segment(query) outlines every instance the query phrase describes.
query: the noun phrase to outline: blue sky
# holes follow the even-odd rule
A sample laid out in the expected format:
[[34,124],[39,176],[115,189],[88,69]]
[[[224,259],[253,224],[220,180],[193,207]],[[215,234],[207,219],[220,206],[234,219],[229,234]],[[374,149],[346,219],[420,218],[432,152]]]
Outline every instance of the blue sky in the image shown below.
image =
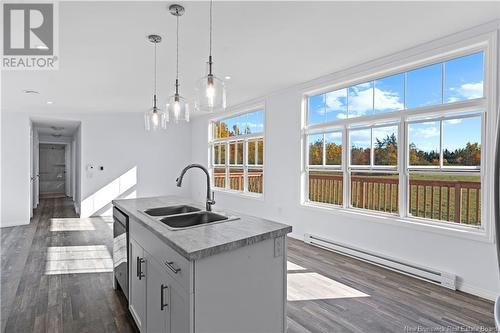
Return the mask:
[[[481,121],[480,117],[474,117],[472,118],[468,118],[445,120],[443,124],[443,150],[446,149],[453,151],[460,148],[464,148],[468,142],[473,143],[481,143]],[[440,134],[440,125],[438,121],[437,122],[415,123],[409,125],[409,143],[414,143],[418,149],[429,152],[433,150],[435,151],[439,151]]]
[[[309,97],[309,106],[308,123],[313,124],[336,120],[399,110],[404,109],[405,105],[408,109],[439,104],[443,101],[446,103],[483,97],[483,53],[480,52],[445,62],[418,68],[406,73],[406,97],[405,94],[405,77],[404,73],[397,74],[324,94]],[[445,72],[443,81],[443,68]]]

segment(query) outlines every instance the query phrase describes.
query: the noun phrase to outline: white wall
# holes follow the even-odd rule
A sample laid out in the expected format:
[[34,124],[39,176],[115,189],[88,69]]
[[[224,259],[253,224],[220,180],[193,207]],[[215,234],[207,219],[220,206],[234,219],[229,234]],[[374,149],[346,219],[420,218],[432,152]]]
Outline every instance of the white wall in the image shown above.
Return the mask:
[[[245,108],[253,104],[265,102],[266,118],[264,180],[264,196],[261,200],[228,193],[216,192],[216,206],[226,208],[292,225],[294,237],[303,238],[305,233],[320,235],[335,241],[396,258],[419,265],[454,273],[458,276],[458,289],[492,299],[500,292],[500,283],[495,244],[487,240],[472,240],[461,237],[455,233],[438,233],[428,228],[417,229],[384,221],[384,219],[344,212],[307,207],[300,204],[301,142],[301,106],[303,86],[298,86],[265,96],[260,100],[251,101],[233,109]],[[192,125],[192,161],[207,165],[208,159],[207,141],[209,117],[195,119]],[[203,178],[200,174],[193,183],[192,193],[195,199],[203,200],[203,186],[197,182],[204,182]]]
[[[190,160],[191,135],[189,125],[171,126],[166,132],[146,133],[143,128],[143,117],[142,113],[130,114],[121,113],[101,114],[50,115],[3,112],[1,133],[2,137],[2,212],[0,225],[5,226],[25,224],[29,223],[29,117],[44,117],[61,120],[82,121],[77,136],[77,162],[81,167],[81,174],[76,176],[82,181],[77,186],[77,201],[81,201],[81,216],[109,213],[110,201],[117,196],[147,196],[169,194],[189,195],[189,181],[181,190],[175,186],[175,180],[179,172]],[[96,167],[91,178],[87,173],[85,167],[91,163]],[[98,166],[105,166],[103,171],[96,170]]]

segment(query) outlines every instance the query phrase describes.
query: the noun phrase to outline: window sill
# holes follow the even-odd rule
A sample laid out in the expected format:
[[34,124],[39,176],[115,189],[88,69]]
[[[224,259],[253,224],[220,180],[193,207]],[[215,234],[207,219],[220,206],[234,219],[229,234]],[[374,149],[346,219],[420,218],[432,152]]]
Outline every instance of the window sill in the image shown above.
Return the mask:
[[219,188],[213,188],[213,191],[218,193],[231,195],[232,196],[241,197],[247,199],[253,199],[263,201],[264,199],[264,194],[260,193],[245,192],[234,190]]
[[315,211],[322,210],[328,213],[336,213],[351,217],[356,216],[363,220],[372,222],[383,223],[395,226],[407,228],[420,231],[440,234],[453,237],[462,238],[487,243],[494,243],[493,236],[483,228],[480,227],[476,228],[458,225],[452,225],[447,223],[430,221],[419,218],[413,218],[409,217],[403,218],[392,214],[380,212],[370,212],[362,209],[350,208],[345,208],[337,206],[332,206],[325,204],[308,202],[304,202],[301,206]]

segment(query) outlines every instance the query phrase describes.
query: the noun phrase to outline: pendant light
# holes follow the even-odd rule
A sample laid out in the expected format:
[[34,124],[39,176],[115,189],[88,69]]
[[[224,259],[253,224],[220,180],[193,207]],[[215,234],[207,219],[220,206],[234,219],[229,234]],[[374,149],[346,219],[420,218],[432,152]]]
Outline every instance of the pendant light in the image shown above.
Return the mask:
[[226,94],[224,81],[220,79],[213,74],[212,47],[212,23],[213,17],[212,13],[213,9],[213,0],[210,0],[209,42],[209,53],[207,74],[198,81],[196,87],[196,98],[195,107],[196,111],[214,112],[215,111],[224,110],[226,106]]
[[172,4],[169,8],[170,13],[176,17],[177,25],[177,33],[176,56],[176,71],[175,90],[175,94],[169,98],[168,102],[166,106],[167,112],[173,120],[175,122],[184,121],[189,123],[189,105],[183,97],[179,93],[179,18],[184,14],[185,10],[183,6],[176,4]]
[[157,67],[157,44],[161,42],[161,36],[157,35],[150,35],[147,37],[150,42],[154,44],[154,88],[153,103],[153,107],[145,113],[145,129],[148,131],[160,129],[165,129],[168,121],[168,114],[161,110],[157,105],[157,81],[156,77]]

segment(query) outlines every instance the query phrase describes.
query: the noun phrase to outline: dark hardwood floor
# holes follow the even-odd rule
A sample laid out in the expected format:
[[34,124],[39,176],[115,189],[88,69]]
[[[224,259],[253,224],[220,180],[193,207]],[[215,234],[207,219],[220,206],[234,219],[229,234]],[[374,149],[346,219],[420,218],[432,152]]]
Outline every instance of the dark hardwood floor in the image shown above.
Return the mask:
[[[123,294],[112,289],[112,277],[110,259],[112,252],[112,221],[108,218],[77,219],[70,200],[60,199],[43,199],[30,225],[1,229],[1,332],[137,332],[127,308]],[[494,328],[493,303],[461,292],[456,292],[321,249],[290,238],[288,248],[288,332],[410,332],[414,330],[459,331],[465,327],[490,329]]]

